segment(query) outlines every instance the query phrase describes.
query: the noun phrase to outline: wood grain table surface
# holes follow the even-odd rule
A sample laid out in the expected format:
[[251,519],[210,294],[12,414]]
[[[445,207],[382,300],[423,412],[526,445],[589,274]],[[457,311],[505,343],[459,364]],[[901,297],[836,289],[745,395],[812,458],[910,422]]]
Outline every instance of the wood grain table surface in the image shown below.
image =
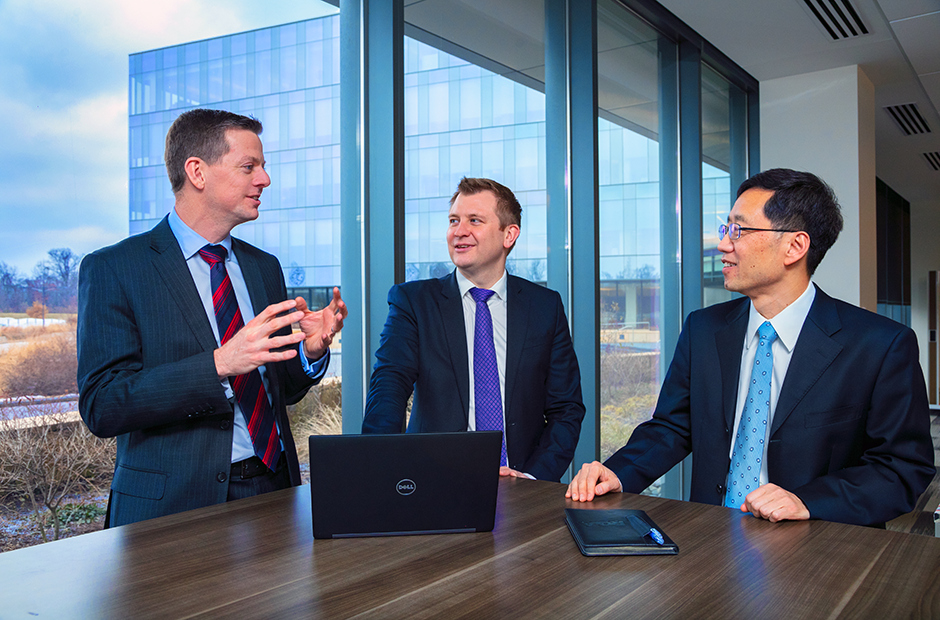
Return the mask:
[[[771,524],[726,508],[627,494],[614,494],[580,506],[565,500],[562,484],[508,478],[500,480],[496,527],[492,533],[325,540],[312,539],[310,489],[306,486],[0,554],[0,618],[521,618],[940,618],[940,539],[817,521]],[[677,556],[582,557],[564,524],[564,507],[644,509],[679,546]]]

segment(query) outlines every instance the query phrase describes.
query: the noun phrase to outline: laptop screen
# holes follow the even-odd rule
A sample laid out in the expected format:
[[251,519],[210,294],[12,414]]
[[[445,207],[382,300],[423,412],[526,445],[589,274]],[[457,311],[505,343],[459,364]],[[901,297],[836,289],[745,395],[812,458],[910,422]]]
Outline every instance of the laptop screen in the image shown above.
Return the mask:
[[501,431],[477,431],[473,432],[313,436],[309,437],[313,529],[315,538],[474,532],[490,531],[494,528],[501,441]]

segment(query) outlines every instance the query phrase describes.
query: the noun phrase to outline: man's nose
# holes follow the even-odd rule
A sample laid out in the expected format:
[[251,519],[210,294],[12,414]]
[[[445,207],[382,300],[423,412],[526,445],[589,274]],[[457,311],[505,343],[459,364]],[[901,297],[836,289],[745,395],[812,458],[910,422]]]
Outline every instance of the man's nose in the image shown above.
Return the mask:
[[265,169],[261,168],[261,174],[257,176],[255,180],[255,184],[261,187],[267,187],[271,184],[271,180],[269,175]]
[[730,237],[730,232],[722,236],[718,243],[717,248],[720,252],[725,253],[729,253],[733,251],[734,247]]

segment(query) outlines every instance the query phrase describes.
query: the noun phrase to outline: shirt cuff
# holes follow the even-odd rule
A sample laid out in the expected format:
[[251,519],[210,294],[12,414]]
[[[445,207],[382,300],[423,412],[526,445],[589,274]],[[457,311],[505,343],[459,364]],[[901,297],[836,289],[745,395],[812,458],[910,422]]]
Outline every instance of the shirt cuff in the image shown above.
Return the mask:
[[299,345],[299,357],[304,371],[311,379],[318,380],[322,379],[325,374],[329,364],[330,356],[330,349],[327,348],[326,354],[314,362],[310,362],[305,354],[303,341]]

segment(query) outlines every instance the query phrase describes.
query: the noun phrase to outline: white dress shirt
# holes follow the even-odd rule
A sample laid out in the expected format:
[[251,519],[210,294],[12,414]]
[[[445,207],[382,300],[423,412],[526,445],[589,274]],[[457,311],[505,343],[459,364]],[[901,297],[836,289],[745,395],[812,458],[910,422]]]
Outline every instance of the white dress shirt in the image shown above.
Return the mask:
[[729,457],[733,452],[737,431],[747,397],[752,369],[757,350],[758,332],[760,325],[769,320],[777,334],[776,340],[772,343],[773,369],[770,392],[770,405],[760,475],[760,485],[768,484],[767,455],[768,439],[779,393],[784,382],[793,352],[806,318],[815,298],[815,286],[810,282],[805,291],[791,304],[772,319],[767,319],[760,314],[751,302],[748,325],[743,346],[734,422],[735,435],[732,439],[729,451]]

